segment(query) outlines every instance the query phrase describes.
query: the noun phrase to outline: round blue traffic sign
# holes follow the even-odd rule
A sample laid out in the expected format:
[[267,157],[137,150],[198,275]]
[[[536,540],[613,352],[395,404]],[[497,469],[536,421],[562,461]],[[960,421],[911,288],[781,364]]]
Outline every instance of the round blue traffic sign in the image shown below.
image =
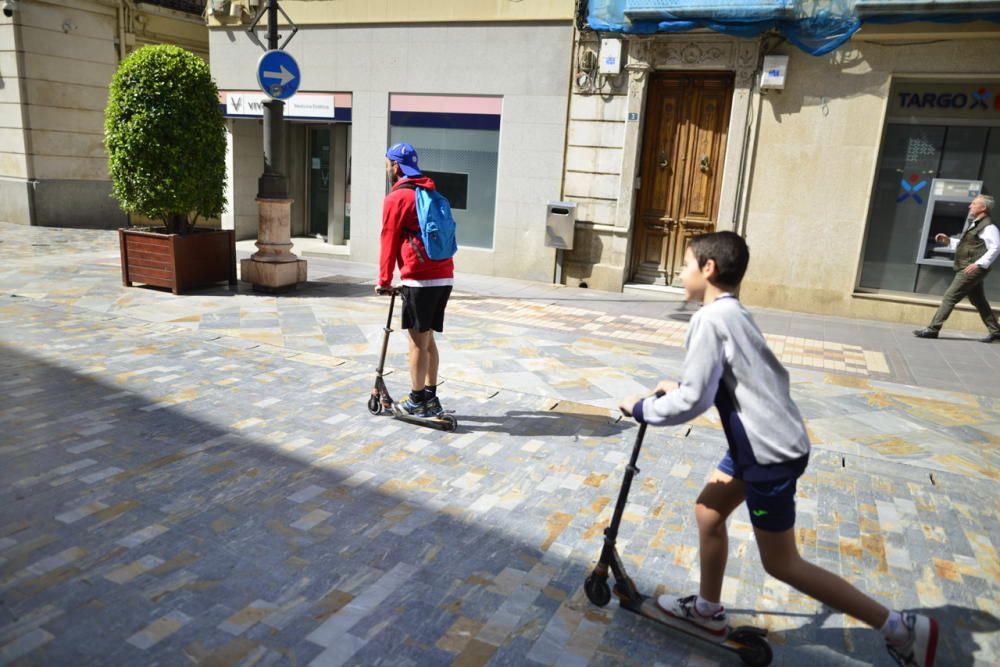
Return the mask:
[[300,71],[297,63],[290,54],[282,50],[271,50],[264,53],[258,61],[257,70],[257,76],[258,82],[263,92],[273,99],[284,100],[293,96],[300,86]]

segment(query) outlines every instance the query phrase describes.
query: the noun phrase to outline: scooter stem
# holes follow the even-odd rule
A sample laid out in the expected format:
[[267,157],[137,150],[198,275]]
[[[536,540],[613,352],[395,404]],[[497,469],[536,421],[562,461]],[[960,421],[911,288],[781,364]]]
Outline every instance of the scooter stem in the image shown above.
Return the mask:
[[636,465],[646,430],[648,424],[642,423],[640,425],[629,463],[626,470],[611,522],[605,532],[606,540],[613,543],[616,538],[627,501],[633,477],[639,470]]
[[386,324],[383,330],[383,338],[380,357],[377,369],[377,377],[382,377],[383,373],[385,360],[386,360],[389,337],[392,331],[391,325],[394,307],[394,303],[396,296],[396,292],[392,291],[390,298],[390,306]]

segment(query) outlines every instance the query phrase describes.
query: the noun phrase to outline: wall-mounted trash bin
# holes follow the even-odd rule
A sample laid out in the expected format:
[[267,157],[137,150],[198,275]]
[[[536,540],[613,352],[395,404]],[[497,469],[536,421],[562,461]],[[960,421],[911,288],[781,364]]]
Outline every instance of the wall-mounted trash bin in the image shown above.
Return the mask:
[[569,250],[573,249],[574,232],[576,217],[576,210],[577,204],[573,202],[552,201],[547,204],[546,225],[545,246],[558,249]]

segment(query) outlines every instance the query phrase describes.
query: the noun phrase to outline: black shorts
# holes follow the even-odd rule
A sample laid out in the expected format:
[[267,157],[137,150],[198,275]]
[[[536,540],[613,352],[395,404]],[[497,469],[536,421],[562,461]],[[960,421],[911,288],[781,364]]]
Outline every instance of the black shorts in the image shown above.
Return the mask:
[[403,304],[402,315],[402,329],[415,329],[421,333],[432,329],[438,332],[443,332],[444,315],[448,300],[452,290],[452,286],[415,287],[403,285],[400,291]]
[[[795,497],[797,486],[797,478],[789,478],[770,482],[745,482],[745,502],[749,511],[751,524],[756,528],[771,532],[783,532],[794,527],[795,521]],[[728,450],[717,468],[722,472],[738,479],[733,460]]]

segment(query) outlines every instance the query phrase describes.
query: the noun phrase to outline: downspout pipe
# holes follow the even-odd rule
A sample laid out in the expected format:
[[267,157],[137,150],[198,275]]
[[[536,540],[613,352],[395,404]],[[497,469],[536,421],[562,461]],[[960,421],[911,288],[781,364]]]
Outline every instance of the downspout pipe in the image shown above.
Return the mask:
[[12,27],[20,104],[21,127],[24,146],[25,168],[25,182],[27,190],[28,214],[28,225],[37,225],[36,208],[37,182],[32,141],[30,117],[27,106],[27,89],[24,46],[20,11],[15,11],[12,17]]

